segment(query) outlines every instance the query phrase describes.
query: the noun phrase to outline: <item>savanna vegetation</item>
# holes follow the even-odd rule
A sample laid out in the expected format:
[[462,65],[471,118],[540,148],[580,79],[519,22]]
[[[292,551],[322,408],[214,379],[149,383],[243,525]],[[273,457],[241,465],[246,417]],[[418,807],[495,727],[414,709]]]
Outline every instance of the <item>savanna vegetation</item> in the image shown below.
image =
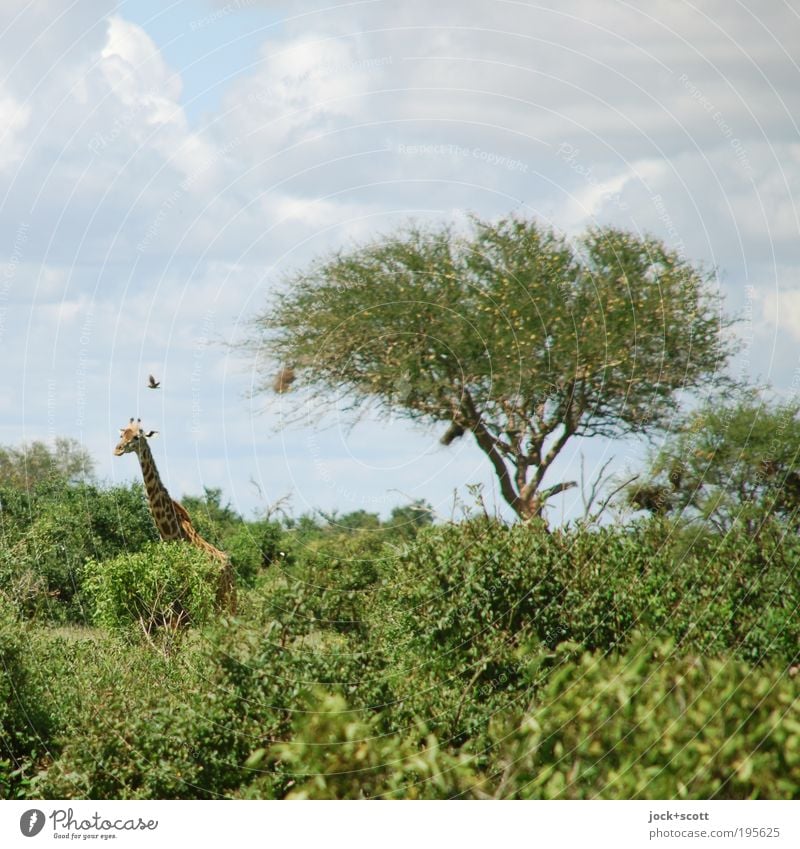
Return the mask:
[[[727,385],[724,366],[734,347],[709,276],[657,240],[610,228],[593,229],[573,243],[533,220],[512,217],[490,222],[474,219],[468,233],[414,228],[324,260],[289,278],[272,306],[257,318],[249,345],[257,354],[264,374],[262,389],[304,387],[303,403],[344,395],[355,407],[366,405],[442,429],[444,445],[468,433],[493,466],[503,498],[520,518],[540,517],[549,500],[577,482],[551,479],[554,462],[574,437],[616,437],[653,433],[673,419],[678,393]],[[275,361],[285,365],[273,379]]]
[[[10,798],[504,798],[531,799],[649,798],[797,798],[800,794],[800,543],[794,487],[798,409],[751,391],[728,392],[724,402],[695,403],[655,445],[647,468],[618,495],[615,522],[588,518],[547,528],[542,509],[559,484],[538,476],[550,453],[576,434],[655,434],[674,412],[682,374],[698,389],[719,384],[711,364],[728,356],[700,275],[657,246],[610,233],[605,254],[598,234],[575,256],[551,235],[507,221],[495,229],[478,224],[468,248],[441,233],[415,233],[321,265],[277,309],[286,318],[303,298],[315,322],[314,286],[323,286],[319,330],[333,317],[335,273],[348,302],[346,316],[373,290],[357,282],[380,267],[397,286],[420,287],[441,266],[454,272],[424,298],[428,331],[456,300],[459,274],[474,284],[474,321],[482,322],[480,304],[503,303],[513,331],[526,330],[527,357],[542,338],[544,378],[526,375],[522,385],[497,365],[503,353],[521,375],[519,348],[467,351],[470,334],[454,324],[441,332],[469,355],[458,391],[435,402],[454,373],[444,351],[395,336],[373,348],[366,327],[347,331],[365,351],[361,360],[337,341],[330,356],[309,329],[275,322],[282,366],[281,393],[322,362],[312,392],[347,390],[403,405],[411,417],[456,428],[485,442],[488,460],[510,477],[519,520],[511,523],[468,508],[458,521],[437,521],[424,501],[397,508],[386,518],[371,513],[240,516],[216,489],[182,499],[200,534],[232,556],[240,601],[235,617],[215,609],[211,566],[197,548],[158,541],[140,486],[103,486],[74,442],[0,449],[0,795]],[[592,309],[581,305],[594,291],[610,334],[572,353],[552,324],[572,302],[576,321],[591,322]],[[637,316],[661,308],[660,327],[634,321],[644,360],[633,367],[626,352],[626,308]],[[648,286],[695,306],[684,327]],[[512,262],[517,283],[513,300],[498,271]],[[400,288],[390,296],[398,319],[410,311]],[[547,319],[540,327],[524,312],[535,305]],[[568,272],[569,293],[549,292]],[[624,387],[641,376],[641,394]],[[695,354],[681,346],[696,337]]]

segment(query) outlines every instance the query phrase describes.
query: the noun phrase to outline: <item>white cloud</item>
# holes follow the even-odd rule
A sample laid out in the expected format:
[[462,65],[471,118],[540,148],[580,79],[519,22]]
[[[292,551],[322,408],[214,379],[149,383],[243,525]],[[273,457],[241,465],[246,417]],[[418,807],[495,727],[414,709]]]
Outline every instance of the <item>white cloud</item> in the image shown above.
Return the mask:
[[0,125],[3,129],[0,138],[0,171],[6,171],[20,160],[25,150],[23,135],[31,116],[31,108],[10,95],[0,96]]
[[141,28],[116,15],[109,18],[107,41],[101,52],[102,61],[101,70],[120,101],[128,105],[137,105],[143,102],[148,109],[156,113],[163,108],[162,122],[168,120],[174,110],[174,104],[179,99],[182,87],[179,75],[168,68],[154,42]]
[[775,327],[790,334],[793,339],[800,340],[800,288],[794,288],[775,291],[768,291],[762,295],[761,300],[763,321],[770,327]]
[[[0,333],[0,352],[7,362],[24,362],[26,372],[11,389],[27,389],[24,426],[34,428],[48,421],[47,394],[30,390],[50,378],[58,383],[56,421],[75,427],[80,370],[87,438],[100,453],[122,418],[145,405],[153,427],[178,434],[190,426],[192,405],[199,398],[212,441],[225,431],[232,485],[247,491],[253,438],[232,423],[251,412],[241,399],[248,380],[219,349],[203,358],[203,385],[196,389],[197,345],[210,309],[216,333],[232,336],[237,322],[261,306],[279,271],[303,266],[312,255],[416,218],[453,218],[467,208],[486,216],[517,210],[539,214],[571,232],[598,220],[653,233],[718,267],[731,294],[755,279],[762,294],[759,339],[800,336],[800,295],[793,280],[799,256],[798,226],[800,77],[793,47],[800,37],[799,17],[783,3],[747,6],[715,0],[700,7],[658,0],[639,5],[601,0],[532,4],[484,0],[291,6],[280,29],[272,29],[253,68],[229,83],[218,113],[203,126],[192,126],[181,105],[183,80],[193,69],[169,66],[151,35],[106,4],[78,0],[67,15],[55,0],[9,0],[0,11],[0,117],[0,163],[7,193],[0,209],[0,248],[12,273],[0,292],[10,311]],[[284,437],[288,468],[279,480],[314,500],[313,471],[300,443]],[[444,499],[462,480],[448,455],[436,469],[431,489]],[[183,440],[168,443],[181,480],[195,479],[196,461]],[[158,367],[168,376],[163,395],[145,394],[141,376]],[[392,484],[359,471],[358,489],[372,497]],[[412,432],[399,450],[413,456],[430,441]],[[33,301],[40,343],[25,335]],[[778,358],[765,366],[778,383],[785,376]],[[346,478],[349,460],[343,457],[334,477]],[[413,486],[417,469],[403,477],[402,486]],[[14,246],[22,225],[26,242]]]

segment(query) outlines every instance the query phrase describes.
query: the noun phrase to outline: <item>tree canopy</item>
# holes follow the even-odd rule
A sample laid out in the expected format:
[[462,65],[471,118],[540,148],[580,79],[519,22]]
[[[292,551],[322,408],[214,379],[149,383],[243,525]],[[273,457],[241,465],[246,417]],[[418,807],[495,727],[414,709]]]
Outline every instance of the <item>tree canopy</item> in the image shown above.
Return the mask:
[[700,518],[726,532],[739,520],[753,534],[771,515],[800,528],[800,474],[797,469],[800,458],[800,403],[795,399],[769,402],[755,389],[741,389],[727,398],[710,400],[690,414],[652,457],[647,478],[629,488],[629,500],[633,505],[654,513],[684,513],[687,518]]
[[30,489],[42,482],[55,479],[70,482],[92,476],[94,468],[93,460],[86,449],[75,439],[67,437],[57,437],[52,447],[41,440],[19,446],[0,446],[0,485],[20,489]]
[[675,413],[677,391],[717,385],[732,348],[710,277],[656,239],[611,228],[594,228],[573,243],[536,221],[511,216],[494,222],[473,219],[468,232],[414,226],[347,252],[341,251],[288,278],[274,302],[257,318],[250,346],[259,352],[263,392],[274,388],[276,368],[291,369],[292,382],[320,400],[344,393],[358,406],[368,402],[412,420],[447,425],[444,444],[469,431],[492,463],[503,497],[520,518],[539,517],[549,497],[576,484],[572,481],[546,482],[545,477],[565,444],[574,436],[639,434],[665,425]]

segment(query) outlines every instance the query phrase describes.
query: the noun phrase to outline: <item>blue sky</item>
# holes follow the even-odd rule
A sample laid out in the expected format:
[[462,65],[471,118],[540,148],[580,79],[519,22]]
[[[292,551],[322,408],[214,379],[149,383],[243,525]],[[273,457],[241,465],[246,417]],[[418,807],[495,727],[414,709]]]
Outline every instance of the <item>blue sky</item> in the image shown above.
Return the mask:
[[244,2],[225,4],[209,2],[157,2],[153,0],[124,0],[117,7],[117,14],[141,27],[153,41],[168,64],[180,71],[184,89],[179,101],[191,125],[198,127],[213,117],[220,107],[223,93],[232,80],[253,70],[259,59],[259,51],[265,40],[280,35],[282,17],[266,8]]
[[[254,364],[233,348],[282,276],[324,252],[416,220],[462,220],[468,211],[491,217],[514,210],[539,217],[570,236],[597,222],[654,233],[716,273],[728,311],[743,317],[737,373],[786,395],[797,390],[800,296],[797,198],[800,190],[800,70],[800,18],[788,3],[708,2],[700,10],[687,3],[568,0],[559,4],[489,0],[279,4],[258,0],[187,2],[7,0],[0,11],[0,354],[5,365],[0,407],[0,444],[70,435],[84,442],[107,481],[137,478],[135,459],[110,456],[118,429],[133,414],[162,434],[153,452],[175,496],[219,485],[237,508],[250,513],[289,495],[291,509],[388,510],[416,498],[427,498],[443,518],[452,515],[454,495],[468,501],[468,484],[483,483],[489,505],[499,504],[487,461],[467,439],[444,449],[438,432],[366,415],[356,426],[340,408],[282,429],[291,397],[250,396]],[[576,476],[582,451],[590,478],[611,455],[618,472],[638,464],[642,447],[594,443],[569,446],[554,476]],[[580,494],[574,490],[553,506],[553,518],[580,512]],[[164,381],[158,393],[144,388],[150,371]]]

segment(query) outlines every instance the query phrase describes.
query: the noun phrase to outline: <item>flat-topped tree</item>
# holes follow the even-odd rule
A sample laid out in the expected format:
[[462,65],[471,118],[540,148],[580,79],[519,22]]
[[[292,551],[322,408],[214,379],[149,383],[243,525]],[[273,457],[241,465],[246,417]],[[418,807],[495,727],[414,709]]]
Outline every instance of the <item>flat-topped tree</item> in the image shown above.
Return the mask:
[[573,244],[535,221],[511,217],[493,223],[473,219],[469,233],[415,227],[320,261],[290,278],[270,308],[258,317],[250,344],[264,365],[262,391],[271,386],[275,362],[291,365],[296,386],[306,386],[319,401],[344,392],[357,404],[376,401],[382,410],[445,427],[444,445],[469,431],[494,467],[503,497],[520,518],[540,517],[547,500],[576,482],[545,480],[557,457],[572,436],[620,436],[645,432],[663,426],[675,411],[677,391],[718,384],[731,350],[710,278],[657,240],[610,228],[593,229]]
[[232,566],[228,556],[201,537],[195,529],[185,508],[178,502],[172,499],[161,480],[147,440],[157,432],[153,431],[146,433],[142,430],[140,420],[131,419],[127,427],[120,429],[120,439],[114,450],[116,457],[132,452],[137,455],[141,468],[150,511],[162,541],[183,540],[205,551],[221,564],[217,597],[218,605],[232,612],[236,610],[236,594]]

